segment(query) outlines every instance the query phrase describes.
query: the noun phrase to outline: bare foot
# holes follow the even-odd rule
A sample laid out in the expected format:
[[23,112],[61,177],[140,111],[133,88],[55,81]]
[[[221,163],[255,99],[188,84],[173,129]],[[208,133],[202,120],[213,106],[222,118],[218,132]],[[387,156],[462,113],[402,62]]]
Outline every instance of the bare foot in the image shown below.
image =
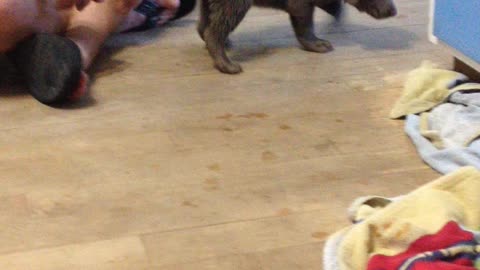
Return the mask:
[[175,16],[177,11],[180,6],[180,0],[157,0],[161,6],[165,8],[161,15],[161,19],[159,20],[158,25],[160,25],[164,24],[174,17]]
[[[180,6],[180,0],[156,0],[158,5],[164,9],[159,15],[160,19],[159,18],[158,25],[164,24],[175,16],[177,11]],[[120,32],[125,32],[141,25],[147,20],[146,16],[134,10],[132,10],[125,19],[119,27],[117,31]]]

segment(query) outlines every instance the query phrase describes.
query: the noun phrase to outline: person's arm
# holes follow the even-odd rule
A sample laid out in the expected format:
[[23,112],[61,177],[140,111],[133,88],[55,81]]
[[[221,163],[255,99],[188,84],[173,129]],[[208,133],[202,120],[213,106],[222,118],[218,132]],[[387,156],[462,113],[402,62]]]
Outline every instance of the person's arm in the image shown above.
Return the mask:
[[[71,9],[72,8],[75,6],[78,10],[83,10],[91,1],[91,0],[56,0],[56,9],[59,10]],[[92,0],[92,1],[96,2],[101,3],[99,2],[104,2],[104,0]],[[44,2],[48,0],[39,0],[40,2]]]
[[[90,0],[76,0],[76,6],[78,10],[82,10],[84,8],[89,4]],[[99,3],[105,1],[103,0],[92,0],[95,2]]]

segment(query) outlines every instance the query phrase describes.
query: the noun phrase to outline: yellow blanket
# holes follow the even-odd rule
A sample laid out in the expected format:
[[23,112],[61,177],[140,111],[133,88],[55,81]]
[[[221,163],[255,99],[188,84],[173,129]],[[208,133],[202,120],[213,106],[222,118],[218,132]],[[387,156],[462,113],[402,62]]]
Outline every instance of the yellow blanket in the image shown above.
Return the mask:
[[415,114],[427,111],[440,104],[446,101],[448,97],[451,93],[450,88],[454,86],[455,81],[459,80],[464,81],[468,78],[463,74],[447,70],[439,69],[433,64],[429,62],[424,62],[420,67],[410,72],[407,77],[402,96],[400,98],[396,103],[390,113],[390,118],[394,119],[403,117],[409,114]]
[[[332,246],[332,242],[336,241],[335,247],[334,262],[332,262],[332,257],[326,259],[325,270],[337,269],[342,270],[359,270],[366,269],[370,257],[375,254],[392,255],[405,251],[413,241],[424,235],[436,233],[449,221],[455,221],[469,229],[476,230],[480,229],[480,172],[472,167],[465,167],[455,172],[442,177],[414,191],[398,200],[389,203],[386,199],[378,198],[373,201],[362,198],[360,202],[369,202],[365,204],[357,202],[350,211],[352,220],[357,219],[358,215],[363,215],[361,223],[351,226],[332,236],[327,244]],[[332,249],[328,252],[332,255]]]

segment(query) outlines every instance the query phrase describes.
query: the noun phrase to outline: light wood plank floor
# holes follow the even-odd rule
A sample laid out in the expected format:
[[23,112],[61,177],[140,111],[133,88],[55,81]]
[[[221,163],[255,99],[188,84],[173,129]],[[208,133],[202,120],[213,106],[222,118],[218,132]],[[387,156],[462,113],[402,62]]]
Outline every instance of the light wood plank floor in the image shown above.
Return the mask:
[[92,88],[92,99],[72,108],[54,109],[42,106],[20,90],[3,84],[0,97],[0,269],[100,269],[165,269],[169,270],[238,269],[321,269],[323,243],[327,235],[347,225],[346,209],[351,201],[359,196],[376,194],[388,196],[399,195],[437,177],[436,173],[422,163],[403,131],[403,121],[388,120],[388,112],[401,91],[404,75],[425,60],[431,60],[445,67],[450,67],[451,57],[427,41],[428,0],[398,1],[400,15],[392,20],[376,21],[349,8],[348,22],[341,26],[332,26],[327,16],[318,12],[317,34],[332,41],[337,50],[323,56],[299,50],[285,13],[268,10],[253,9],[232,38],[236,45],[230,54],[243,65],[245,72],[238,76],[223,75],[214,70],[203,44],[195,32],[195,15],[164,28],[145,33],[112,37],[94,69],[95,78]]

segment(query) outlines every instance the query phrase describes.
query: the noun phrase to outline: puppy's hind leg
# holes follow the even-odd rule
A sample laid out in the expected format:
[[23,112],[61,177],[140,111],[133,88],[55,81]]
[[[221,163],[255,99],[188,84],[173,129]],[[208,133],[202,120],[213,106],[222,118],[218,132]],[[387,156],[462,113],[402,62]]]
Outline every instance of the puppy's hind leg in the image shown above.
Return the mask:
[[308,51],[321,53],[325,53],[333,50],[333,46],[331,45],[329,41],[320,39],[315,36],[314,29],[313,15],[314,11],[314,7],[313,3],[306,3],[309,1],[296,1],[295,3],[288,7],[287,11],[288,11],[290,16],[291,22],[298,40],[304,48]]
[[242,21],[252,4],[252,0],[210,0],[209,4],[210,13],[208,26],[205,30],[204,35],[208,50],[214,61],[215,67],[223,73],[234,74],[242,72],[241,66],[237,63],[231,61],[226,54],[225,49],[225,45],[228,39],[228,36],[238,25]]
[[[205,40],[204,35],[205,35],[205,31],[209,23],[209,19],[210,13],[209,7],[208,0],[202,0],[201,2],[200,11],[200,15],[199,22],[197,26],[197,31],[202,40]],[[227,38],[225,46],[227,47],[225,48],[230,48],[232,45],[231,41]]]
[[[198,34],[203,41],[205,41],[205,30],[210,22],[209,20],[210,14],[210,10],[208,6],[208,0],[202,0],[200,4],[200,18],[198,22],[197,29]],[[232,42],[227,38],[225,45],[226,48],[230,48],[232,46]]]
[[[335,0],[325,5],[321,5],[317,6],[319,7],[329,14],[334,17],[336,21],[341,21],[344,12],[343,8],[344,4],[343,5],[343,0]],[[316,1],[319,2],[323,2],[321,1]]]

